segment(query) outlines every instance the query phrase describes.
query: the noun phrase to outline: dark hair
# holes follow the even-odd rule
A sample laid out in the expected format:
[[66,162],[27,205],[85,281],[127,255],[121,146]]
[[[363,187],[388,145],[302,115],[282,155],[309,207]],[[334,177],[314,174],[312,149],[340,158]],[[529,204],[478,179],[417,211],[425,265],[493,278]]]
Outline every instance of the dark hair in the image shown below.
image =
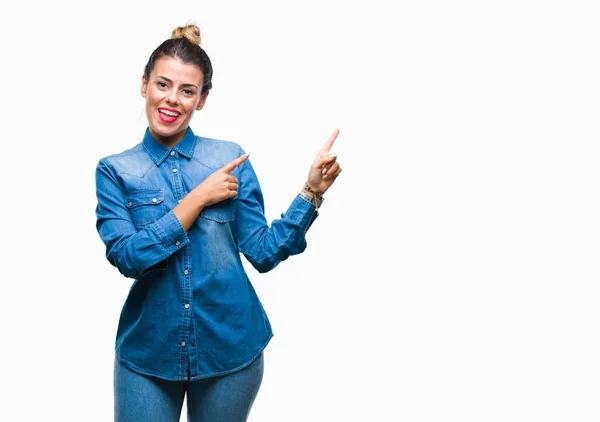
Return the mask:
[[200,30],[196,25],[192,24],[173,29],[171,39],[166,40],[155,49],[151,55],[144,69],[144,76],[148,82],[150,75],[154,68],[156,61],[163,57],[170,57],[177,58],[185,63],[193,64],[200,68],[204,75],[202,87],[202,94],[207,93],[212,87],[212,67],[211,62],[207,54],[200,46]]

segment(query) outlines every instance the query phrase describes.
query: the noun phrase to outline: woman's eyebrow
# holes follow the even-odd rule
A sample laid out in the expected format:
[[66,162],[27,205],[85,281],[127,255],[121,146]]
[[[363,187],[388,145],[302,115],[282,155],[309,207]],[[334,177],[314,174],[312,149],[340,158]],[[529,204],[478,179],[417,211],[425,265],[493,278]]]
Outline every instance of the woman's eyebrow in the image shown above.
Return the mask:
[[[174,83],[168,78],[163,76],[157,75],[157,78],[160,78],[170,83]],[[189,83],[185,83],[181,85],[184,86],[189,86],[194,87],[198,89],[198,87],[194,84]]]

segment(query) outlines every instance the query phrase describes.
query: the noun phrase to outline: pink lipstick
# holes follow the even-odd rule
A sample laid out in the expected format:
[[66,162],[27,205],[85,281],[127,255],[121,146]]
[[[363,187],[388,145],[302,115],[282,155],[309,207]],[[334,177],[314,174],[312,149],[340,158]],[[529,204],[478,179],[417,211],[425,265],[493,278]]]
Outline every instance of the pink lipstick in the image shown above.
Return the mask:
[[163,122],[168,123],[172,123],[176,121],[180,115],[181,114],[177,111],[172,109],[166,108],[159,108],[157,111],[159,117]]

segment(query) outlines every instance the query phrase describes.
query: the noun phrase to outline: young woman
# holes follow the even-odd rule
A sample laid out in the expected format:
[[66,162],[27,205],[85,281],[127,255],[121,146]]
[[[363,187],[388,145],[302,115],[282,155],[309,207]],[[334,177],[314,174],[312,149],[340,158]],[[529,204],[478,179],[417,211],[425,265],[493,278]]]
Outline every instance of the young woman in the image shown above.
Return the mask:
[[242,265],[241,254],[260,272],[267,272],[292,255],[300,253],[306,248],[305,234],[317,216],[324,194],[340,174],[341,167],[330,150],[338,134],[335,130],[312,163],[306,182],[281,218],[268,224],[264,215],[263,198],[258,180],[248,157],[237,143],[195,136],[189,124],[194,112],[203,108],[211,88],[212,70],[210,59],[200,45],[200,31],[194,24],[179,28],[151,54],[142,78],[141,93],[146,100],[148,126],[141,142],[129,150],[100,159],[96,168],[97,230],[106,247],[106,258],[126,277],[135,279],[122,310],[117,332],[114,383],[116,421],[179,421],[185,394],[189,421],[246,421],[262,380],[263,370],[263,351],[273,334],[264,310]]

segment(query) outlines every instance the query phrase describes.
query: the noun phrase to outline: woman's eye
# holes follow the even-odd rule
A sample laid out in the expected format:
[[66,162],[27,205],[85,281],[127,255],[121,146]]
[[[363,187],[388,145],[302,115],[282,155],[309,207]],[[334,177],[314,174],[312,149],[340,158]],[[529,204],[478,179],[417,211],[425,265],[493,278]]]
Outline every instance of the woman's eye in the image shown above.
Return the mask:
[[190,96],[194,94],[195,92],[193,90],[189,89],[185,89],[184,92],[185,94]]
[[163,82],[159,82],[161,81],[157,82],[157,86],[160,88],[166,88],[167,86],[167,84]]

